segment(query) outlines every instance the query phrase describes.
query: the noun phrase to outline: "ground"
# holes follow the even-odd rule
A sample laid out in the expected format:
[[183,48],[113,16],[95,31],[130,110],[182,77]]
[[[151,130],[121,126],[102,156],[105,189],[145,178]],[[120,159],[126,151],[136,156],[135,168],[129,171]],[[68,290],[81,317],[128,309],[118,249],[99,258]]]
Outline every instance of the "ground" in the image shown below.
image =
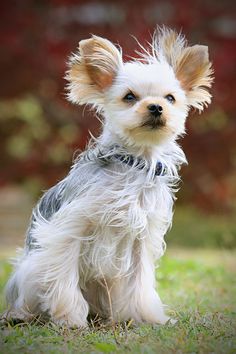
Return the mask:
[[[0,354],[23,353],[47,354],[74,353],[123,353],[143,354],[196,353],[203,354],[207,353],[224,354],[236,353],[236,286],[235,282],[236,262],[236,225],[234,216],[210,216],[196,211],[188,207],[183,208],[177,205],[172,231],[166,238],[167,244],[167,252],[161,260],[156,272],[158,290],[164,303],[169,304],[169,314],[179,321],[174,325],[168,324],[164,326],[157,325],[153,326],[147,325],[134,326],[132,322],[125,325],[120,324],[115,327],[103,327],[91,326],[88,330],[84,331],[61,329],[50,324],[44,325],[40,323],[3,326],[0,330]],[[0,189],[0,313],[5,308],[3,292],[4,287],[11,270],[8,260],[10,256],[14,255],[16,246],[23,245],[24,235],[34,202],[22,189],[12,188]]]
[[[52,325],[33,324],[9,325],[2,328],[0,336],[0,354],[21,353],[46,353],[50,354],[65,353],[133,353],[137,354],[162,353],[213,353],[232,354],[236,352],[236,312],[235,261],[236,251],[206,250],[192,250],[171,248],[166,254],[161,261],[157,271],[157,286],[162,299],[170,306],[169,313],[179,321],[174,325],[170,324],[163,326],[157,325],[153,326],[147,325],[134,326],[132,322],[125,325],[120,324],[115,327],[99,327],[93,326],[88,330],[84,331],[61,329]],[[1,256],[0,273],[1,297],[3,288],[11,268],[6,261],[6,253]],[[1,298],[1,311],[4,306],[3,298]]]

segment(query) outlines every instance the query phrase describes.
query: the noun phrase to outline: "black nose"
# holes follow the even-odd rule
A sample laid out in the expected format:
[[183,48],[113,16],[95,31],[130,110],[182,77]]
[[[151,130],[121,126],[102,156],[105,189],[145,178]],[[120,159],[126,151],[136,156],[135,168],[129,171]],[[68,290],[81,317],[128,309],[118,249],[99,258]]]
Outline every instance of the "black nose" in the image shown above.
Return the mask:
[[155,117],[157,117],[161,115],[163,111],[163,109],[160,105],[156,104],[157,105],[153,104],[149,104],[151,105],[147,105],[149,106],[147,107],[150,113]]

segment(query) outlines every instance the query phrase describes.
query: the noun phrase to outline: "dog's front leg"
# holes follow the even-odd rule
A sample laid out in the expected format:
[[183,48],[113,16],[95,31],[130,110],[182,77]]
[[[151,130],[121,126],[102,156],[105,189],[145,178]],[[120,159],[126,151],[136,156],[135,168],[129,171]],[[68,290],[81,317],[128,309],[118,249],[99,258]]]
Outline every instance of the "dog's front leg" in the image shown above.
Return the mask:
[[135,322],[158,323],[165,324],[169,318],[164,311],[164,307],[156,290],[155,274],[155,270],[153,258],[151,257],[145,244],[140,247],[140,250],[134,261],[135,265],[130,274],[119,279],[119,281],[115,282],[111,295],[113,304],[113,310],[114,316],[116,321],[133,319]]

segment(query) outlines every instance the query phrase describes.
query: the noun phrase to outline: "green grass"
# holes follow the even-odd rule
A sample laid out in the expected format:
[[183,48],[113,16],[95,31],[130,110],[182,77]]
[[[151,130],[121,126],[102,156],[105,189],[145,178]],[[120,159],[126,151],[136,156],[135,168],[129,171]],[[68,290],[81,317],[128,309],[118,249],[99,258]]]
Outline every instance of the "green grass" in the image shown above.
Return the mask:
[[203,213],[194,208],[178,205],[177,204],[173,220],[173,226],[166,238],[168,245],[181,247],[219,248],[225,248],[229,249],[236,248],[236,230],[235,213],[227,215],[215,215]]
[[[169,324],[164,326],[141,325],[136,327],[120,325],[113,329],[104,327],[99,329],[92,328],[84,331],[61,329],[55,326],[45,325],[20,325],[3,327],[0,336],[0,353],[8,354],[13,353],[83,353],[166,353],[218,353],[227,354],[236,352],[235,328],[236,324],[236,308],[235,265],[235,251],[220,251],[194,250],[190,251],[184,250],[170,249],[163,258],[157,271],[158,290],[164,302],[170,305],[169,313],[179,321],[174,325]],[[0,280],[1,294],[10,270],[9,264],[3,259],[0,264]],[[4,305],[1,300],[1,311]]]

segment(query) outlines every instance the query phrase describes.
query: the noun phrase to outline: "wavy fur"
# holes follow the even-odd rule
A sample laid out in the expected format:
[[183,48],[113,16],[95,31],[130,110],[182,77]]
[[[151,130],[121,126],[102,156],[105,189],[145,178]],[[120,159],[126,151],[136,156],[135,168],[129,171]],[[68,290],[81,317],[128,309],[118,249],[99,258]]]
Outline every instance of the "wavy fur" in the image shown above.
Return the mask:
[[[202,105],[210,100],[203,87],[209,86],[209,70],[203,68],[200,61],[199,76],[191,77],[192,90],[184,88],[176,76],[176,72],[181,71],[187,48],[185,40],[171,31],[164,30],[158,38],[154,37],[153,52],[145,63],[139,61],[127,63],[122,62],[120,51],[109,41],[97,37],[81,42],[79,52],[73,56],[67,76],[69,83],[69,99],[80,104],[90,104],[101,112],[103,119],[103,131],[99,138],[91,141],[85,152],[79,155],[66,178],[45,193],[33,211],[31,222],[27,235],[25,248],[15,265],[15,270],[7,285],[7,299],[9,306],[8,318],[19,318],[27,320],[36,315],[44,316],[59,324],[81,327],[87,326],[87,314],[98,314],[103,318],[118,321],[132,319],[138,322],[165,323],[168,319],[161,301],[156,290],[155,277],[155,263],[165,252],[165,243],[164,236],[171,225],[175,195],[179,179],[178,172],[181,165],[186,162],[185,155],[176,142],[177,138],[185,133],[185,124],[191,97],[198,94],[198,98],[193,105]],[[161,125],[157,121],[160,117],[154,116],[149,110],[151,105],[162,106]],[[165,174],[155,176],[157,160],[165,167]],[[125,158],[132,155],[133,166],[116,159],[117,155]],[[127,101],[127,94],[132,91],[132,101]],[[143,168],[139,169],[137,165],[141,158]],[[199,91],[203,95],[199,101]],[[169,100],[171,94],[174,100]]]

